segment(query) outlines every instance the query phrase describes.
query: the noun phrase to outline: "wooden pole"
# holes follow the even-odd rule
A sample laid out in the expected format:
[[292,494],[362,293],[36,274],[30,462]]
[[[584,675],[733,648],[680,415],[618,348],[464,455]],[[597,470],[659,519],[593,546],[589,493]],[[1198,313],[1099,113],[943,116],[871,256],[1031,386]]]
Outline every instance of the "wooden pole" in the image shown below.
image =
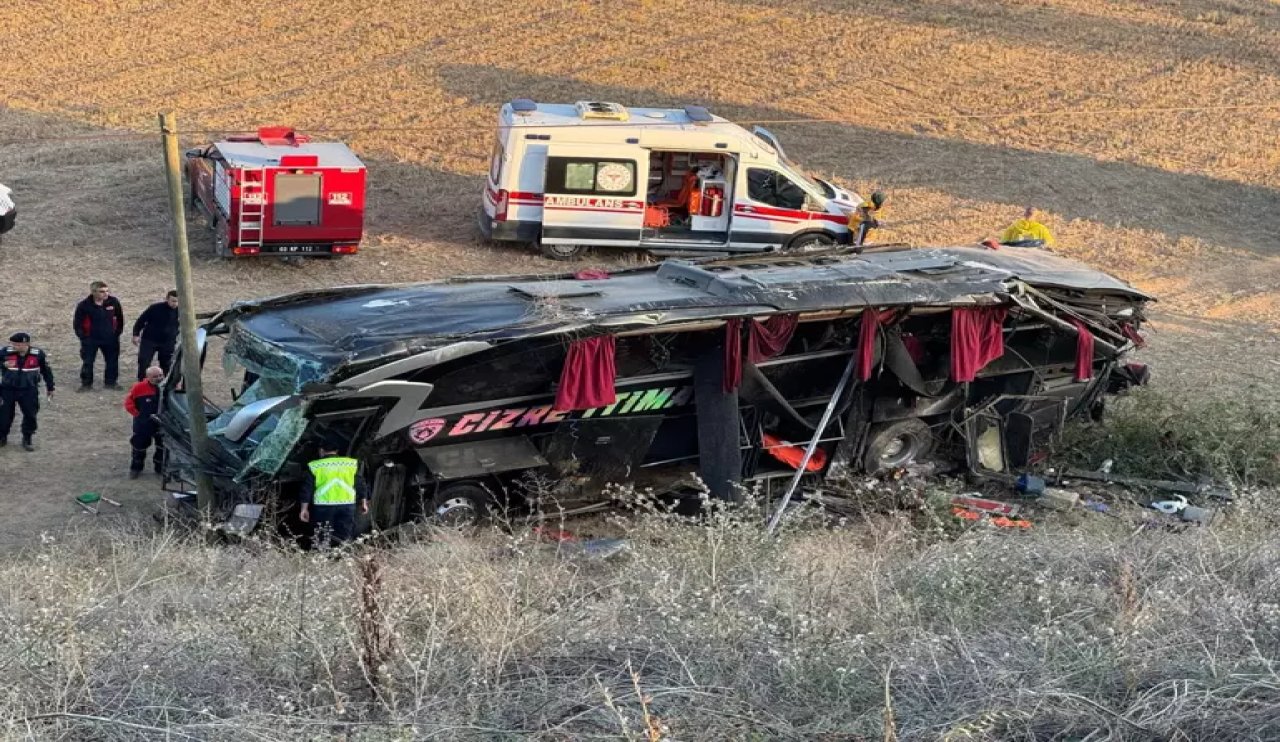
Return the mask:
[[196,325],[190,263],[186,230],[176,122],[175,115],[171,112],[158,115],[162,134],[169,195],[176,287],[179,296],[180,334],[182,346],[182,377],[188,405],[192,449],[195,460],[195,482],[197,489],[197,503],[203,520],[210,521],[216,504],[215,492],[207,469],[208,455],[208,439],[201,380],[201,352],[197,345]]

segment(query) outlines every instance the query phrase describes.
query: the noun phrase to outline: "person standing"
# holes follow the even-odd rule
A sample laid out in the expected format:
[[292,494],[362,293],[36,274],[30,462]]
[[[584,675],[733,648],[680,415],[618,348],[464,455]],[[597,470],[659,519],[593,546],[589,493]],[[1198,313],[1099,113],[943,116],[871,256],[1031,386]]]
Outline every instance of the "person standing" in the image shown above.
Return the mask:
[[167,293],[165,301],[153,303],[139,315],[132,328],[132,343],[138,350],[138,366],[137,377],[139,381],[145,380],[147,370],[154,358],[158,355],[158,366],[167,374],[169,369],[179,328],[178,307],[178,294],[176,290],[172,290]]
[[21,425],[22,445],[26,451],[35,450],[32,439],[37,430],[37,416],[39,408],[39,383],[43,379],[48,397],[52,397],[55,388],[54,379],[45,351],[30,346],[30,337],[27,333],[19,332],[9,337],[10,345],[0,348],[0,447],[7,445],[7,439],[15,414],[15,408],[21,410],[23,417]]
[[326,439],[319,446],[319,458],[308,463],[309,475],[304,481],[300,497],[300,519],[305,523],[314,523],[313,546],[326,548],[334,542],[341,543],[348,541],[353,537],[355,509],[358,501],[362,513],[368,513],[368,493],[362,478],[358,474],[358,463],[356,459],[338,455],[344,446],[342,442],[335,439]]
[[157,423],[153,417],[158,411],[160,385],[166,373],[158,366],[152,366],[144,370],[145,378],[132,386],[124,401],[124,407],[133,418],[132,435],[130,439],[131,455],[129,478],[136,479],[144,468],[148,447],[154,442],[155,448],[153,459],[154,471],[158,474],[162,473],[165,454],[163,442]]
[[82,365],[80,376],[81,384],[79,391],[87,391],[92,389],[96,357],[100,352],[104,360],[103,386],[108,389],[120,389],[118,383],[118,365],[121,336],[126,325],[121,303],[112,296],[106,283],[102,281],[95,281],[90,284],[90,295],[76,305],[73,321],[73,328],[80,341]]

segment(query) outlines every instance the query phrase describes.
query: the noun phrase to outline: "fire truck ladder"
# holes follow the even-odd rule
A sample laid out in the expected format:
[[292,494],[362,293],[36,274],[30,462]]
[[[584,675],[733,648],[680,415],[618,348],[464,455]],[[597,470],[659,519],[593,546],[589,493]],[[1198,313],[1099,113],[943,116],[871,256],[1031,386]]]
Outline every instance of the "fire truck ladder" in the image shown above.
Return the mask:
[[263,233],[266,195],[265,190],[265,169],[244,169],[241,176],[240,215],[238,226],[238,243],[239,247],[261,249],[263,241]]

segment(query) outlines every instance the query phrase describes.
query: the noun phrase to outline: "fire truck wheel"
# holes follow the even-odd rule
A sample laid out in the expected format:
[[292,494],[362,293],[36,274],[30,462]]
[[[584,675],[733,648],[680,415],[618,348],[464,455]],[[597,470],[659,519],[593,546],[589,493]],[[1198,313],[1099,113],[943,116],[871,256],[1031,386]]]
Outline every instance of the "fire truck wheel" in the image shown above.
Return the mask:
[[836,244],[835,238],[823,232],[813,232],[799,235],[790,242],[787,247],[788,250],[800,252],[828,249]]
[[220,217],[215,220],[213,224],[215,252],[218,257],[229,257],[230,253],[227,246],[227,229],[226,222]]
[[472,482],[464,482],[444,487],[434,495],[430,503],[427,515],[430,521],[444,526],[462,528],[477,525],[483,521],[487,513],[490,496],[489,491],[479,484]]
[[583,254],[587,248],[583,245],[553,244],[540,243],[539,247],[542,255],[553,260],[571,260]]
[[872,474],[905,467],[911,464],[923,461],[933,449],[934,439],[928,425],[918,419],[914,418],[876,425],[870,431],[863,460],[865,472]]

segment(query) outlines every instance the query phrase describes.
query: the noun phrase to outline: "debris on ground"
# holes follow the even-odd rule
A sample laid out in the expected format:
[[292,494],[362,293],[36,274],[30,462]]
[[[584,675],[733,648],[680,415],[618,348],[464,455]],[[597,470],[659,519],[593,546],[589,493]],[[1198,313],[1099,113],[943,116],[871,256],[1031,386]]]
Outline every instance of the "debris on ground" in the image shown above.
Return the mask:
[[123,507],[121,503],[115,500],[95,492],[86,492],[73,498],[81,508],[90,513],[97,515],[98,509],[94,506],[100,502],[105,502],[117,508]]
[[628,547],[627,540],[619,538],[592,538],[583,540],[570,532],[560,529],[538,526],[531,530],[540,540],[553,543],[560,557],[571,558],[578,557],[597,560],[609,559],[625,551]]
[[951,501],[952,505],[961,508],[1005,515],[1015,515],[1019,509],[1016,505],[981,497],[974,494],[954,496]]

